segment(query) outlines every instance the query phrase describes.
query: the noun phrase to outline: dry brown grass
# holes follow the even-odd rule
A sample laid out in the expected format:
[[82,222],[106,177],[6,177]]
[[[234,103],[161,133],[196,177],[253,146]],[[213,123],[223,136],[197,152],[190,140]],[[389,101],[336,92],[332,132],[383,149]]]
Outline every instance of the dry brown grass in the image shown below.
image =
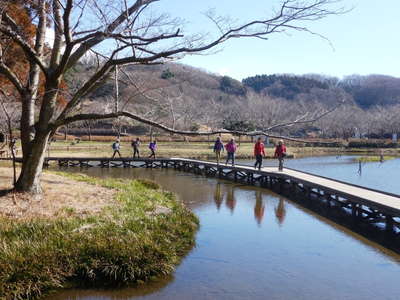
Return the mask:
[[[42,183],[43,193],[41,197],[34,197],[28,194],[11,192],[4,196],[0,196],[0,215],[20,219],[29,219],[37,217],[43,217],[48,218],[64,216],[82,216],[100,213],[104,207],[117,204],[114,198],[115,190],[83,182],[79,182],[59,175],[44,172],[42,178]],[[0,167],[0,190],[12,189],[12,169],[7,167]]]

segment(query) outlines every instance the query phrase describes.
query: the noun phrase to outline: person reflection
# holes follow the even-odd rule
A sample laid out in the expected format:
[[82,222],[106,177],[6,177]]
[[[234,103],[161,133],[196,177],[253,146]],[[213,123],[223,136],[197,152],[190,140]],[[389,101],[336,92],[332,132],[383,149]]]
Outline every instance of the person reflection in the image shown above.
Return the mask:
[[216,205],[218,212],[220,209],[221,205],[223,201],[223,194],[221,188],[221,183],[218,182],[215,188],[214,197],[214,201]]
[[236,206],[236,200],[234,194],[234,187],[233,185],[228,189],[226,201],[226,205],[230,210],[232,214],[233,214],[235,206]]
[[285,203],[283,198],[279,198],[279,202],[277,207],[275,209],[275,213],[276,219],[279,225],[282,226],[284,222],[286,214],[286,212]]
[[254,210],[254,216],[256,220],[258,225],[261,226],[262,221],[264,217],[265,207],[265,206],[262,199],[262,195],[261,191],[256,191],[255,197],[256,199]]
[[360,177],[362,174],[362,162],[360,158],[358,168],[358,173]]

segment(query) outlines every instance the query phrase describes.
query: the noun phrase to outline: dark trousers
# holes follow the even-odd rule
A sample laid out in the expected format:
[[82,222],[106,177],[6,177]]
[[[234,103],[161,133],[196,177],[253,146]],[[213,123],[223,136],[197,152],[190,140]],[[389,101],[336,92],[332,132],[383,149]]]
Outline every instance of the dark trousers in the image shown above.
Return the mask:
[[121,157],[121,154],[119,150],[114,150],[114,152],[112,156],[113,159],[118,152],[119,157]]
[[151,153],[149,157],[150,158],[156,158],[155,151],[151,149],[150,148]]
[[132,149],[134,150],[133,157],[134,159],[136,156],[136,154],[138,158],[140,158],[139,151],[139,149],[135,147]]
[[281,156],[279,157],[278,158],[279,163],[278,170],[281,171],[283,170],[284,157],[282,156]]
[[263,156],[260,154],[261,155],[256,155],[256,161],[254,167],[257,168],[257,165],[259,169],[261,169],[263,160]]
[[227,155],[226,164],[228,164],[228,161],[231,160],[232,164],[233,166],[235,162],[234,163],[235,157],[235,153],[233,152],[227,152]]

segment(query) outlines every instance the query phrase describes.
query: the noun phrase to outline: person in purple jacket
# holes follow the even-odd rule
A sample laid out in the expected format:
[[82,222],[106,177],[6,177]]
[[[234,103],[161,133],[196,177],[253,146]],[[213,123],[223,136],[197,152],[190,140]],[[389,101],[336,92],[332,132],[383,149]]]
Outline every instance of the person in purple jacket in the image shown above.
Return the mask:
[[217,164],[219,164],[220,159],[221,151],[224,151],[224,146],[222,142],[220,137],[217,137],[217,141],[216,139],[213,150],[215,152],[217,161]]
[[232,167],[234,165],[235,155],[236,149],[237,151],[237,146],[233,138],[225,145],[226,152],[227,150],[227,155],[226,164],[228,164],[228,162],[230,159],[232,163]]
[[150,142],[149,147],[149,148],[151,152],[150,156],[148,157],[150,158],[154,158],[155,160],[156,156],[155,152],[157,148],[157,144],[155,139],[154,141]]

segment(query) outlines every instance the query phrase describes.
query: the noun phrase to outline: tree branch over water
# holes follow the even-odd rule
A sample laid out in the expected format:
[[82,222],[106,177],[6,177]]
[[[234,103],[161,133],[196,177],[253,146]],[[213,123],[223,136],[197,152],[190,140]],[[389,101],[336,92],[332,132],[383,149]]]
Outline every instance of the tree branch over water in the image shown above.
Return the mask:
[[[61,126],[80,121],[89,120],[98,120],[111,119],[121,117],[126,117],[144,124],[158,128],[166,132],[174,134],[190,136],[202,136],[222,134],[230,134],[238,136],[263,136],[282,139],[299,142],[310,143],[310,141],[279,135],[271,133],[271,130],[283,127],[292,126],[298,124],[312,123],[318,120],[337,109],[342,104],[340,103],[335,107],[316,116],[311,119],[306,120],[302,119],[298,119],[291,122],[287,122],[271,126],[264,131],[248,131],[226,130],[225,129],[209,131],[193,131],[177,130],[164,125],[160,123],[130,112],[122,111],[114,113],[102,114],[91,113],[85,114],[79,114],[66,118],[62,121],[57,122],[51,125],[55,129]],[[328,142],[319,142],[317,143],[332,144]]]

